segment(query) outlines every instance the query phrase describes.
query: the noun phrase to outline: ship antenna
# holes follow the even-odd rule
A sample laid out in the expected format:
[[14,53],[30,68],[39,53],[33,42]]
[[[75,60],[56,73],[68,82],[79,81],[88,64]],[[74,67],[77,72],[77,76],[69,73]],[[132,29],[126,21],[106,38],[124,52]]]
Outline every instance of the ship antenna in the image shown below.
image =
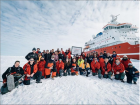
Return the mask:
[[117,20],[117,16],[121,14],[119,14],[115,16],[113,15],[111,15],[112,19],[111,22],[115,22]]

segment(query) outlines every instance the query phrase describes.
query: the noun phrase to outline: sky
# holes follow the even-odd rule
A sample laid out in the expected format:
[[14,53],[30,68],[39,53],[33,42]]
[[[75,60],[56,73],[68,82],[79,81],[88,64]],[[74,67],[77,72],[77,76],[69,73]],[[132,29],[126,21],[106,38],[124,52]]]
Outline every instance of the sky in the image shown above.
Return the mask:
[[139,1],[62,1],[64,0],[58,1],[53,1],[55,0],[49,1],[45,0],[41,1],[40,0],[36,1],[19,1],[13,0],[15,1],[1,1],[1,55],[12,56],[24,56],[28,53],[31,52],[33,47],[42,49],[40,51],[61,48],[65,50],[74,46],[80,47],[84,48],[85,42],[86,42],[93,38],[91,37],[103,31],[103,27],[111,20],[111,15],[116,15],[120,14],[118,17],[117,22],[122,23],[126,23],[124,22],[131,23],[139,27]]

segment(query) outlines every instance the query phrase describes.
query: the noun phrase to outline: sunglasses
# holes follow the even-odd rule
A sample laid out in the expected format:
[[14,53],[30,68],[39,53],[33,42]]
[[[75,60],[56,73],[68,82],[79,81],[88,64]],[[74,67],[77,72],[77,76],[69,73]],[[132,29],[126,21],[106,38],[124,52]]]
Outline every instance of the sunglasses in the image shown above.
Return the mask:
[[35,60],[31,60],[29,61],[33,61]]

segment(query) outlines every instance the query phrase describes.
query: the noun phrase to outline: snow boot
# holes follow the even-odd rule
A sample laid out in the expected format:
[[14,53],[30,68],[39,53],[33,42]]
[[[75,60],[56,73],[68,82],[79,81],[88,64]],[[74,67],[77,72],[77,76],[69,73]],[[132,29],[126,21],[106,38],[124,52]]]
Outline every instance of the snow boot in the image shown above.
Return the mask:
[[135,81],[134,84],[137,84]]
[[36,83],[43,83],[40,81],[36,81]]
[[124,83],[125,82],[122,78],[121,81],[122,82]]

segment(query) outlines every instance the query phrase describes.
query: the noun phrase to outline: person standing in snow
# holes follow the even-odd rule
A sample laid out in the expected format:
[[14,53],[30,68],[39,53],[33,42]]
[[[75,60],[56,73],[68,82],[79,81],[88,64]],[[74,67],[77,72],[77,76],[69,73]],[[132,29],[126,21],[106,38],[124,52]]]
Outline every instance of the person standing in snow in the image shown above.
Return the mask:
[[37,65],[40,60],[42,56],[41,55],[41,51],[38,51],[38,56],[39,60],[38,58],[37,63]]
[[115,77],[116,80],[121,80],[121,82],[125,82],[123,80],[125,75],[124,72],[125,69],[123,64],[120,62],[120,58],[116,58],[115,63],[113,65],[113,70]]
[[128,83],[132,84],[132,79],[135,85],[136,83],[139,78],[139,71],[134,67],[132,63],[129,63],[128,65],[128,69],[127,67],[125,71],[126,73],[127,79],[127,83]]
[[38,47],[36,52],[38,55],[39,50],[40,52],[40,47],[39,49]]
[[104,78],[108,78],[111,79],[112,71],[111,65],[108,61],[110,60],[106,57],[104,61],[105,62],[101,64],[101,66],[102,74]]
[[42,55],[43,57],[46,53],[45,50],[43,50]]
[[34,48],[33,47],[32,52],[29,53],[24,57],[28,60],[30,60],[30,58],[33,58],[35,63],[37,62],[38,59],[39,61],[38,54],[36,52],[36,48]]
[[113,51],[112,57],[113,59],[113,63],[111,64],[115,63],[116,58],[119,58],[120,62],[121,60],[119,56],[119,55],[116,54],[116,51]]
[[22,68],[21,66],[20,68],[20,61],[15,61],[15,64],[11,67],[10,67],[2,74],[3,82],[3,86],[1,88],[1,93],[4,94],[11,91],[21,83],[22,83],[22,82],[24,79],[24,72]]
[[39,71],[38,70],[37,64],[34,62],[34,58],[30,58],[29,62],[26,63],[23,67],[24,72],[25,76],[24,82],[22,82],[26,85],[30,85],[30,82],[31,78],[36,79],[36,83],[43,83],[39,80],[41,80],[42,73],[43,72]]
[[102,77],[100,68],[100,64],[97,60],[97,58],[94,58],[94,59],[91,63],[92,74],[93,76],[97,75],[98,72],[98,76],[101,80]]
[[50,60],[46,62],[45,67],[45,72],[46,78],[50,78],[51,74],[51,69],[52,71],[52,78],[53,80],[56,75],[56,62],[54,60],[55,56],[53,55],[52,55]]
[[41,71],[42,73],[41,79],[43,79],[45,76],[45,68],[46,60],[45,62],[43,55],[38,63],[38,71]]
[[54,60],[56,62],[59,60],[58,53],[59,52],[55,51]]
[[64,54],[63,56],[62,51],[60,51],[59,55],[58,53],[58,57],[60,60],[61,58],[64,63]]
[[108,61],[111,65],[112,67],[113,59],[110,55],[110,53],[107,53],[107,57],[109,61]]
[[103,59],[107,57],[107,55],[106,51],[104,51],[103,58]]
[[51,53],[50,55],[49,50],[47,50],[45,56],[44,54],[45,60],[46,62],[50,60],[51,58]]

